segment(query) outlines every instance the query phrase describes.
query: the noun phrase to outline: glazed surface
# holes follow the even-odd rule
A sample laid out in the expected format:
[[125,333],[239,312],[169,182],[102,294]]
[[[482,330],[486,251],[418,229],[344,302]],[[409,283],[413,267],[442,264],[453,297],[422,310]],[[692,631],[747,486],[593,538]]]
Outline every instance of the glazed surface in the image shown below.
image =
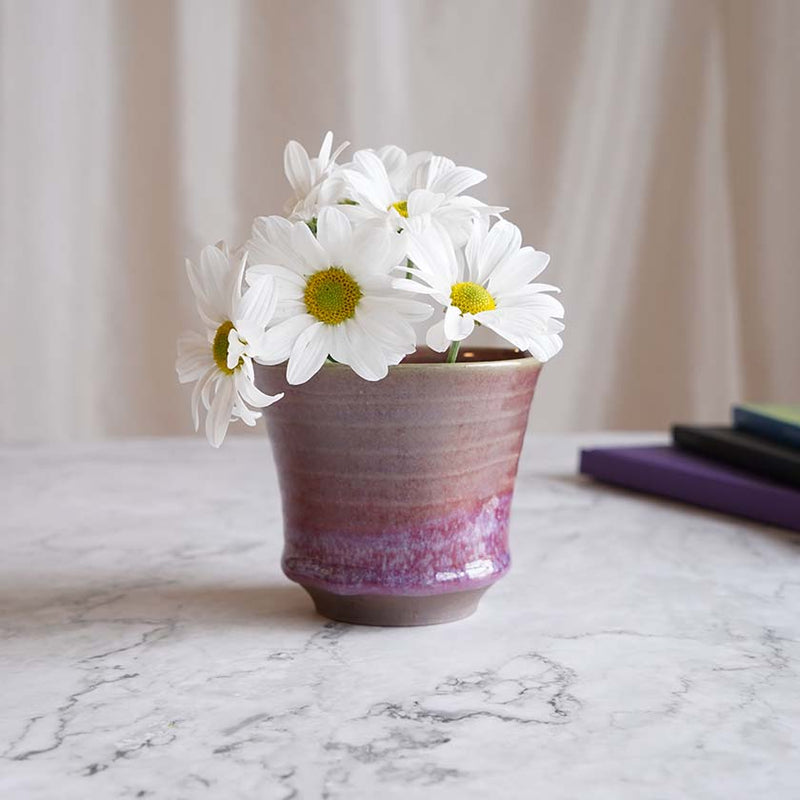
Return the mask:
[[305,385],[287,386],[283,367],[256,367],[256,382],[267,394],[286,392],[288,399],[265,410],[265,417],[277,465],[284,511],[285,546],[283,564],[286,576],[305,585],[343,594],[383,594],[426,595],[482,588],[498,580],[509,569],[509,518],[517,466],[540,365],[511,351],[487,350],[478,352],[498,360],[460,365],[400,365],[381,382],[367,383],[342,365],[327,365]]
[[578,446],[658,441],[658,437],[606,435],[526,437],[512,512],[513,570],[486,593],[476,614],[458,623],[423,628],[381,629],[328,622],[315,614],[307,594],[281,574],[281,513],[275,470],[263,430],[252,438],[231,437],[218,452],[199,440],[144,440],[80,446],[0,448],[0,543],[0,797],[24,800],[153,799],[387,798],[392,800],[601,799],[794,800],[800,795],[800,549],[798,538],[761,526],[584,482],[575,475]]

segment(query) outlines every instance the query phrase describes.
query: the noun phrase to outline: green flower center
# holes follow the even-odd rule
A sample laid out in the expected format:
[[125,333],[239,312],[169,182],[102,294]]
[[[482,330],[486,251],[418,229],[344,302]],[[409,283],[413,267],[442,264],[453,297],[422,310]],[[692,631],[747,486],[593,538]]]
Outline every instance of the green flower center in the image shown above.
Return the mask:
[[215,334],[212,346],[212,352],[214,361],[219,370],[226,374],[230,375],[244,362],[240,356],[239,362],[234,369],[230,369],[227,364],[228,346],[228,340],[229,332],[235,327],[231,321],[226,321],[220,325]]
[[458,308],[464,313],[476,314],[483,311],[494,310],[496,307],[495,301],[491,294],[483,287],[473,282],[460,282],[452,286],[450,295],[452,304]]
[[318,320],[329,325],[337,325],[353,317],[362,293],[360,286],[343,268],[332,266],[327,269],[316,272],[307,279],[304,295],[304,300],[307,311]]
[[389,209],[394,208],[403,218],[408,218],[408,214],[407,201],[399,201],[392,204],[388,207]]

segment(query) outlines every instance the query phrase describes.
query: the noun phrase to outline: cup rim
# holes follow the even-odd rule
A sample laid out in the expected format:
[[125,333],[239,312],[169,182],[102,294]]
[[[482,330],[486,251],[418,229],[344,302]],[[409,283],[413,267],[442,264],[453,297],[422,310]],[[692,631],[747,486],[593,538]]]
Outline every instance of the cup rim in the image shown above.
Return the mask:
[[[472,347],[467,350],[467,354],[497,353],[500,357],[486,359],[476,358],[469,358],[451,363],[444,361],[444,353],[437,353],[429,348],[423,346],[418,348],[412,356],[426,351],[438,360],[424,361],[405,361],[389,367],[389,371],[420,369],[428,370],[433,368],[437,369],[470,368],[498,368],[514,366],[533,368],[542,366],[542,363],[529,353],[515,348],[495,347]],[[345,368],[350,369],[349,365],[327,361],[323,365],[323,369]],[[508,354],[511,357],[501,357]]]

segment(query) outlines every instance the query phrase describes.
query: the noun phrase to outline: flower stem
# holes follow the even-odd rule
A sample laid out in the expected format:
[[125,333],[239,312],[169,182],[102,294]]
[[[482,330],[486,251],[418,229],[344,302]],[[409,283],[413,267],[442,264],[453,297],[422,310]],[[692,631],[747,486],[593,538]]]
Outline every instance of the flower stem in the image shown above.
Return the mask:
[[[407,258],[406,261],[406,265],[407,269],[413,268],[415,265],[413,261],[409,258]],[[408,271],[406,273],[406,278],[410,280],[413,278],[412,272]]]
[[461,342],[459,341],[453,341],[451,345],[447,354],[446,363],[455,363],[457,359],[458,354]]

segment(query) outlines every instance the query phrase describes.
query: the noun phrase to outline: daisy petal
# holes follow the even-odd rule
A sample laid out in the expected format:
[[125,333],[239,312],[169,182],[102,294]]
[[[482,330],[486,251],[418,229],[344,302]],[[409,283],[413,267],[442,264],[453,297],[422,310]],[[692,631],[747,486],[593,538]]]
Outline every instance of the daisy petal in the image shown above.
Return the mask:
[[213,377],[217,371],[215,364],[214,366],[207,370],[197,382],[194,387],[191,398],[191,410],[193,423],[195,432],[199,429],[199,407],[202,394],[206,386]]
[[[235,329],[238,333],[238,337],[242,345],[243,350],[240,354],[250,358],[263,355],[264,349],[263,344],[263,340],[265,336],[265,329],[260,323],[245,319],[236,321]],[[234,364],[231,368],[236,368]]]
[[506,262],[519,251],[522,239],[520,229],[511,223],[501,219],[488,232],[483,242],[476,262],[472,265],[474,270],[473,274],[475,282],[482,283],[493,275],[494,271]]
[[385,350],[353,319],[341,327],[346,329],[345,333],[349,341],[344,363],[348,364],[359,376],[368,381],[375,381],[383,379],[388,374],[388,363]]
[[377,152],[378,157],[381,159],[389,176],[403,168],[407,159],[407,155],[405,151],[394,145],[388,145],[380,148]]
[[266,394],[260,391],[248,377],[245,373],[240,370],[235,373],[236,389],[239,395],[245,403],[258,408],[266,407],[278,401],[284,396],[282,393],[272,396]]
[[178,357],[176,361],[176,370],[180,384],[194,381],[201,377],[214,363],[210,345],[206,338],[195,332],[185,332],[178,338]]
[[234,407],[232,411],[233,418],[240,420],[250,427],[253,427],[262,415],[260,412],[251,410],[240,398],[235,400]]
[[330,327],[330,354],[336,361],[349,367],[361,378],[369,379],[364,376],[371,374],[368,367],[363,361],[359,347],[353,344],[352,336],[354,333],[352,320],[340,325]]
[[548,335],[534,337],[529,340],[527,348],[535,358],[544,363],[557,354],[563,348],[563,342],[559,335]]
[[242,295],[242,284],[247,262],[247,251],[242,251],[238,266],[235,271],[230,271],[228,279],[229,283],[228,288],[229,295],[228,306],[230,317],[231,319],[234,315],[235,310],[238,306]]
[[257,359],[259,363],[276,364],[285,361],[290,355],[297,339],[304,331],[315,323],[315,317],[305,313],[289,318],[268,330],[262,339],[262,347],[263,359],[261,356]]
[[415,334],[412,325],[396,313],[392,314],[389,307],[374,303],[374,298],[365,298],[360,304],[355,318],[368,336],[381,342],[391,349],[403,351],[404,355],[413,352],[415,348]]
[[303,263],[294,250],[291,241],[291,234],[293,223],[282,217],[273,216],[269,217],[260,217],[255,220],[252,227],[251,236],[246,245],[249,253],[250,264],[280,264],[302,275],[303,270]]
[[215,246],[207,246],[201,251],[200,264],[196,268],[190,261],[186,262],[188,276],[198,302],[198,310],[201,316],[213,325],[219,325],[227,319],[230,312],[229,304],[230,298],[229,290],[231,283],[231,270],[228,258],[223,251]]
[[235,383],[231,375],[218,382],[213,400],[206,418],[206,435],[209,442],[213,447],[218,448],[224,440],[231,417],[234,404],[235,390]]
[[308,380],[321,368],[329,353],[329,339],[328,326],[321,322],[316,322],[304,330],[297,338],[292,348],[287,368],[286,379],[289,384],[296,385],[304,383]]
[[486,180],[487,174],[471,168],[455,166],[448,171],[440,171],[429,184],[431,191],[443,193],[449,198],[455,197],[467,189]]
[[293,140],[287,143],[284,153],[284,168],[286,177],[295,193],[299,197],[309,193],[314,183],[311,168],[310,160],[306,150],[299,142]]
[[294,223],[291,236],[292,247],[303,259],[306,265],[313,271],[327,269],[330,265],[330,259],[307,225],[302,222]]
[[246,271],[245,279],[248,284],[252,285],[266,277],[273,277],[297,287],[305,287],[305,279],[299,274],[293,270],[283,266],[271,264],[260,264],[251,267]]
[[392,287],[399,290],[431,295],[437,293],[437,289],[418,282],[403,278],[397,278],[392,280]]
[[429,348],[437,352],[444,352],[450,345],[450,341],[444,333],[444,318],[430,327],[426,334],[426,343]]
[[256,323],[264,329],[273,316],[278,298],[275,288],[275,279],[271,276],[265,276],[252,283],[250,288],[245,292],[234,311],[234,317],[235,321],[248,320]]
[[340,265],[348,263],[351,249],[352,227],[347,217],[341,211],[334,207],[326,207],[320,210],[317,225],[317,239],[329,258],[330,263]]
[[343,151],[349,147],[350,143],[349,141],[343,141],[333,152],[330,156],[328,163],[329,167],[335,164],[336,160]]
[[449,158],[442,156],[433,155],[428,159],[419,165],[415,181],[416,186],[423,188],[432,189],[433,184],[441,177],[455,168],[455,163]]
[[[338,207],[347,217],[354,226],[368,221],[375,220],[378,209],[371,204],[360,203],[357,205],[343,204]],[[346,187],[340,191],[340,196],[346,197],[350,194],[354,194],[352,187],[348,182]],[[379,210],[382,216],[383,210]]]
[[392,176],[393,184],[398,191],[405,194],[416,188],[428,188],[428,164],[434,156],[430,151],[419,151],[408,154],[404,166]]
[[473,210],[453,205],[451,200],[433,212],[434,219],[446,232],[455,247],[461,248],[467,241],[471,231],[475,214]]
[[376,296],[369,298],[370,305],[384,306],[398,311],[404,318],[413,323],[425,321],[431,316],[434,310],[432,306],[427,303],[393,295],[389,297]]
[[446,197],[443,193],[432,192],[426,189],[415,189],[409,194],[407,204],[408,217],[415,217],[435,211],[445,201]]
[[347,264],[358,281],[367,280],[370,275],[381,274],[388,275],[404,256],[405,249],[403,241],[398,244],[399,236],[382,224],[365,223],[356,227],[352,236],[351,250]]
[[321,167],[326,167],[330,159],[333,139],[333,132],[328,130],[323,140],[318,156],[318,160]]
[[201,269],[186,258],[185,263],[187,275],[195,298],[197,311],[204,323],[212,327],[216,327],[224,321],[224,315],[220,313],[209,304],[203,282],[203,274]]
[[240,339],[236,328],[231,328],[228,335],[228,346],[226,363],[229,370],[234,370],[238,365],[240,359],[245,352],[246,346]]
[[470,270],[470,274],[477,274],[477,270],[471,265],[477,265],[479,258],[480,251],[489,229],[489,218],[485,216],[481,215],[473,218],[469,236],[465,249],[465,257]]
[[346,182],[348,194],[354,199],[358,201],[360,205],[343,207],[348,216],[355,221],[362,218],[370,218],[376,215],[385,215],[389,206],[393,201],[393,192],[387,178],[386,182],[378,184],[365,174],[354,169],[342,169],[342,176]]
[[524,291],[530,291],[538,293],[547,292],[561,293],[561,289],[560,288],[550,284],[538,283],[531,283],[524,287]]
[[455,306],[449,306],[446,311],[444,322],[444,332],[448,339],[452,341],[461,341],[471,334],[474,328],[475,323],[472,315],[462,315],[461,311]]
[[440,277],[441,281],[449,286],[456,282],[458,278],[458,266],[452,242],[446,232],[439,226],[434,223],[419,232],[410,231],[408,238],[408,254],[415,264],[432,275]]
[[512,325],[507,318],[506,319],[500,311],[486,311],[475,315],[476,320],[482,325],[491,330],[499,336],[507,341],[519,350],[527,350],[527,343],[528,339],[527,332],[519,329],[519,326]]
[[[526,246],[515,253],[506,261],[500,264],[494,272],[485,276],[489,278],[490,291],[498,293],[517,291],[531,282],[547,267],[550,257],[547,253],[536,251],[533,247]],[[509,224],[500,222],[495,225],[493,230],[502,224]]]
[[351,351],[350,340],[347,334],[348,325],[345,323],[337,326],[331,326],[330,333],[330,350],[329,355],[338,362],[344,364],[349,364],[349,360]]
[[209,380],[205,384],[200,392],[201,402],[206,410],[210,409],[211,403],[211,393],[216,390],[217,383],[225,377],[219,370],[215,368],[214,372]]
[[231,269],[228,256],[218,246],[207,246],[202,249],[200,261],[203,283],[206,288],[206,295],[209,303],[223,312],[227,311],[228,293],[228,286],[231,275]]
[[537,313],[542,316],[563,317],[565,312],[562,303],[550,295],[539,292],[533,293],[523,293],[505,295],[501,294],[495,295],[498,308],[503,310],[511,308],[529,310]]
[[353,155],[353,163],[372,185],[370,196],[377,205],[385,209],[395,201],[391,185],[386,168],[380,158],[374,153],[368,150],[360,150]]

